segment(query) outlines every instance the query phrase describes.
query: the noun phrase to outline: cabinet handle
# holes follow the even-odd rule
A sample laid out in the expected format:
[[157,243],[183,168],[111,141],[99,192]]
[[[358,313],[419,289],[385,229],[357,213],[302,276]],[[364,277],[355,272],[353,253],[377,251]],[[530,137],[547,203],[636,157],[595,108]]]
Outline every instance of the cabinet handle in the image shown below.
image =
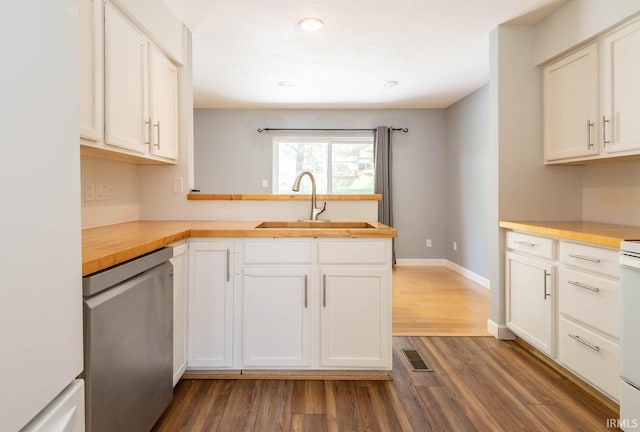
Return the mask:
[[588,145],[588,149],[592,148],[594,145],[592,141],[592,134],[591,136],[592,129],[594,125],[594,122],[587,120],[587,129]]
[[597,346],[583,339],[579,336],[578,335],[568,334],[570,337],[588,347],[593,350],[597,352],[600,351],[600,347]]
[[611,121],[606,119],[606,115],[602,117],[603,123],[603,134],[602,132],[603,137],[603,141],[605,148],[606,146],[606,145],[610,143],[610,141],[606,139],[606,125]]
[[579,282],[573,281],[568,281],[568,283],[577,287],[592,291],[597,293],[600,292],[600,289],[598,288],[588,286],[583,284]]
[[599,263],[601,262],[600,259],[590,257],[586,256],[573,254],[569,254],[569,257],[577,259],[591,262],[595,263]]
[[326,308],[326,275],[323,275],[323,307]]
[[154,127],[157,127],[157,143],[153,145],[157,148],[160,149],[160,121],[158,120]]
[[151,122],[152,121],[148,120],[144,122],[147,128],[147,136],[148,138],[145,137],[145,141],[144,139],[145,144],[150,144],[151,138]]
[[308,308],[308,276],[306,275],[304,275],[304,307],[305,309]]
[[226,281],[229,282],[230,280],[230,249],[227,249],[226,252]]
[[524,241],[514,241],[514,243],[519,245],[531,247],[537,246],[535,245],[537,244]]
[[552,295],[547,291],[547,279],[551,274],[545,270],[544,273],[544,300],[548,300],[546,299]]

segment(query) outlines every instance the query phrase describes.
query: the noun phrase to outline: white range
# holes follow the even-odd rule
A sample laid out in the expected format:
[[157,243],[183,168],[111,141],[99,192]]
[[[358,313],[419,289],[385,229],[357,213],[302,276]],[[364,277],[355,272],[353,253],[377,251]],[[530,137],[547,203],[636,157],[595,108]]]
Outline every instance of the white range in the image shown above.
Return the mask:
[[620,261],[622,267],[621,278],[622,321],[621,336],[621,386],[620,409],[620,427],[626,431],[640,429],[640,242],[624,241],[621,246]]

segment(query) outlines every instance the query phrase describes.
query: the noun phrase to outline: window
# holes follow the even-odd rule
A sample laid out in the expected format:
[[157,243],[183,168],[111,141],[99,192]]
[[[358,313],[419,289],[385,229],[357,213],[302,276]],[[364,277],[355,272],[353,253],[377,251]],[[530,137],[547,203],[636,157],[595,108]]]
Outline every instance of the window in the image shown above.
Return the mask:
[[[374,193],[374,175],[373,136],[365,137],[275,137],[273,141],[274,157],[273,178],[274,193],[286,194],[291,192],[292,185],[298,173],[307,169],[313,174],[316,180],[317,193],[328,194],[369,194]],[[300,192],[311,193],[311,182],[302,180]]]

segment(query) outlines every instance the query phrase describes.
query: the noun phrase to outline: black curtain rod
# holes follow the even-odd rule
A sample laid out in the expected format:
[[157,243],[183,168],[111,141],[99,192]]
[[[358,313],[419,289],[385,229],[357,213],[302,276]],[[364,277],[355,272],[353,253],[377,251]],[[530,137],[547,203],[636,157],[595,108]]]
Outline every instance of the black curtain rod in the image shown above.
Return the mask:
[[[330,128],[326,129],[308,128],[258,128],[257,131],[259,132],[282,131],[376,131],[375,128],[368,129],[346,128]],[[406,133],[408,132],[408,128],[395,128],[391,127],[390,129],[393,131],[400,131]]]

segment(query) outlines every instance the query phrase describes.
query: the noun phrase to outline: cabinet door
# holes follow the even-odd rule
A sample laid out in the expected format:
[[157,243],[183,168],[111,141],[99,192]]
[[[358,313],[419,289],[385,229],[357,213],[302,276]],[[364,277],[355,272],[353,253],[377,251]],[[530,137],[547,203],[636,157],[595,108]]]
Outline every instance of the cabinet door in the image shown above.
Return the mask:
[[566,159],[596,155],[598,151],[598,66],[597,45],[593,44],[555,63],[545,67],[543,79],[544,95],[544,152],[545,162],[551,162]]
[[188,334],[188,367],[194,369],[232,367],[233,329],[233,290],[231,252],[234,244],[227,242],[212,242],[190,242],[189,258],[190,272],[188,305],[189,303]]
[[78,77],[79,95],[79,116],[80,136],[85,139],[98,142],[103,140],[103,24],[103,17],[102,2],[98,0],[78,0],[78,49],[79,73]]
[[173,266],[173,385],[175,386],[186,369],[187,359],[186,354],[187,338],[187,254],[188,244],[184,242],[180,244],[173,245],[174,251],[174,256],[170,260]]
[[634,155],[640,148],[640,91],[640,28],[640,22],[636,22],[610,35],[603,40],[604,67],[603,93],[604,105],[604,126],[603,137],[606,144],[604,148],[606,153],[613,153],[633,151]]
[[310,298],[310,272],[308,268],[296,268],[269,269],[261,268],[245,268],[243,282],[243,366],[252,367],[291,367],[310,366],[310,345],[309,324],[311,303]]
[[555,269],[554,265],[509,252],[506,252],[506,263],[505,285],[506,293],[506,318],[508,328],[532,345],[550,356],[555,356]]
[[178,75],[177,68],[164,54],[152,45],[150,49],[149,72],[152,129],[150,150],[152,154],[173,159],[178,159]]
[[345,367],[391,369],[391,325],[390,276],[388,270],[381,270],[350,267],[340,268],[321,268],[321,311],[320,315],[321,337],[320,349],[321,355],[320,364],[324,367],[344,368]]
[[149,139],[148,91],[147,87],[148,65],[148,43],[146,37],[123,17],[118,11],[107,3],[105,7],[105,138],[106,144],[123,148],[143,154],[147,152],[147,146]]

